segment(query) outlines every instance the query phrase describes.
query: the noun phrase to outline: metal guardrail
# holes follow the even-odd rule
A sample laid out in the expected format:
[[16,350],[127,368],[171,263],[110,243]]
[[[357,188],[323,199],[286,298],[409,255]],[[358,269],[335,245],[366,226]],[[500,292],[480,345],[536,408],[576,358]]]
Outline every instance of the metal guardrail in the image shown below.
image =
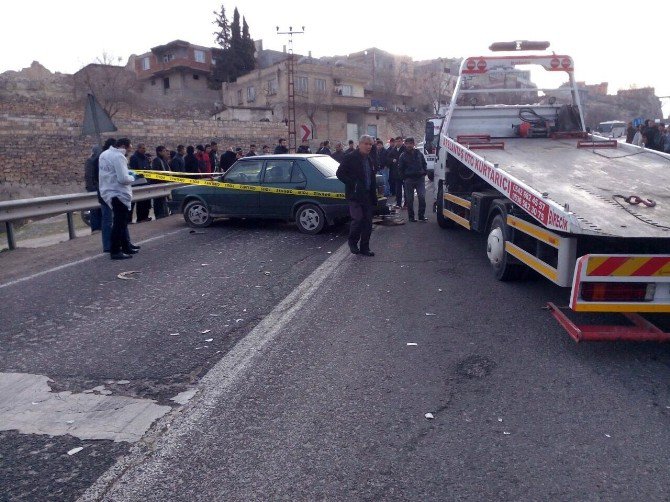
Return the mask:
[[[18,220],[66,213],[70,240],[76,238],[73,215],[74,212],[100,207],[96,192],[81,193],[13,200],[0,202],[0,222],[4,222],[6,227],[9,250],[16,249],[16,241],[14,233],[13,222]],[[163,183],[133,187],[133,201],[144,200],[169,195],[171,190],[185,185],[181,183]]]

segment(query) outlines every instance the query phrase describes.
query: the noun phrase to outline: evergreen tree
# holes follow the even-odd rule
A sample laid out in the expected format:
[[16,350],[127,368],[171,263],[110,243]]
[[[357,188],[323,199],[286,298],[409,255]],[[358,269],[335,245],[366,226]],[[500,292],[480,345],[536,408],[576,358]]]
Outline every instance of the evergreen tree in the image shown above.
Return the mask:
[[255,68],[255,46],[249,32],[249,28],[245,18],[243,16],[242,42],[241,57],[243,65],[242,69],[245,73],[249,72]]
[[231,64],[229,56],[231,44],[231,28],[225,12],[225,8],[222,4],[220,13],[214,11],[215,19],[214,24],[218,27],[218,31],[214,32],[215,40],[222,49],[216,53],[214,70],[212,77],[213,82],[212,86],[218,88],[222,82],[232,82],[236,77],[235,70]]
[[232,24],[228,22],[223,4],[220,13],[213,12],[216,16],[214,23],[220,29],[214,33],[216,41],[221,47],[216,62],[213,78],[216,82],[233,82],[240,76],[249,72],[255,68],[255,46],[249,32],[249,28],[244,18],[241,26],[239,10],[235,7]]

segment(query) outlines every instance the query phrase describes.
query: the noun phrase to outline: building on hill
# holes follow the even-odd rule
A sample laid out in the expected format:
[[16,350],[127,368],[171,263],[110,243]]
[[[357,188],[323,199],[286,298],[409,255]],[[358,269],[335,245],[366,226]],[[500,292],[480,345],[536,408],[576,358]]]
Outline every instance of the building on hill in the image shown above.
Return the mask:
[[175,40],[166,44],[154,47],[149,52],[136,56],[131,56],[129,64],[134,70],[140,83],[139,92],[142,97],[164,104],[189,105],[187,104],[210,105],[213,109],[215,104],[219,99],[220,91],[211,88],[209,82],[215,62],[213,56],[215,49],[196,45],[180,40]]
[[[376,136],[388,134],[384,115],[372,106],[372,100],[366,92],[368,74],[364,69],[330,63],[307,57],[296,57],[294,83],[295,89],[296,121],[298,135],[302,136],[302,124],[312,131],[309,139],[318,144],[318,140],[345,141],[349,139],[357,140],[361,134],[366,133]],[[287,64],[286,59],[238,78],[236,82],[223,84],[222,95],[225,116],[242,121],[251,114],[257,118],[261,116],[276,122],[288,121],[288,85]],[[271,113],[271,118],[266,115],[269,109]]]

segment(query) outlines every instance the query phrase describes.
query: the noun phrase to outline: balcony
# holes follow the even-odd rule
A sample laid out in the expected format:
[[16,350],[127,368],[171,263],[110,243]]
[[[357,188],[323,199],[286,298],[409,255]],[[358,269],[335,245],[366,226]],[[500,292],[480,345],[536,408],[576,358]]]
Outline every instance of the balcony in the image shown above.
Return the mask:
[[337,94],[332,97],[332,106],[337,107],[354,108],[369,109],[371,105],[371,99],[364,97],[348,96],[344,96]]

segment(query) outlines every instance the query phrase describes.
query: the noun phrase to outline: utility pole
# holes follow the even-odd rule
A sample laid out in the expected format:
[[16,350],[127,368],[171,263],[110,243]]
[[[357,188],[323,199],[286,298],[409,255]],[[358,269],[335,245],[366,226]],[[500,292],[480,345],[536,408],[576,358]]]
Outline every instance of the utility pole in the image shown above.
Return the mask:
[[296,124],[295,113],[295,94],[294,77],[295,63],[293,51],[293,35],[304,33],[305,26],[301,27],[302,31],[293,30],[292,26],[289,26],[289,30],[285,32],[280,32],[277,25],[277,34],[282,35],[288,35],[289,40],[288,49],[289,56],[287,62],[288,97],[288,116],[287,120],[288,132],[288,146],[289,152],[295,153],[297,146]]

